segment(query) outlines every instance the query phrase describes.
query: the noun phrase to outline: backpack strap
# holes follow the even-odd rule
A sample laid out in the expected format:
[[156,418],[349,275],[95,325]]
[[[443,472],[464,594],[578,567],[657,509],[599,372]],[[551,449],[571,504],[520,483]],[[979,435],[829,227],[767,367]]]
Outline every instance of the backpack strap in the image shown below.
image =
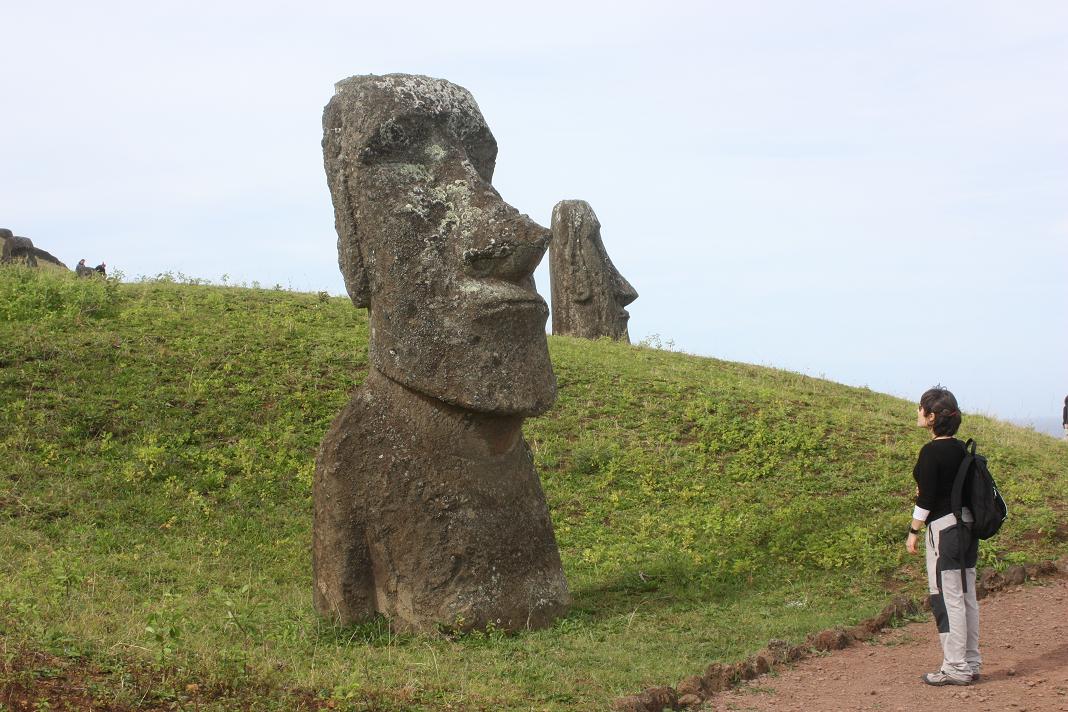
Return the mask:
[[962,517],[963,501],[962,501],[964,485],[975,458],[976,445],[974,439],[969,439],[964,446],[965,455],[959,467],[953,484],[950,503],[951,509],[957,520],[958,525],[963,522]]
[[976,446],[974,439],[969,439],[964,445],[965,454],[954,480],[951,496],[951,509],[957,521],[958,534],[961,540],[960,569],[963,592],[967,593],[967,580],[963,553],[966,547],[964,537],[970,535],[971,531],[968,527],[964,526],[962,510],[963,510],[963,488],[975,460]]

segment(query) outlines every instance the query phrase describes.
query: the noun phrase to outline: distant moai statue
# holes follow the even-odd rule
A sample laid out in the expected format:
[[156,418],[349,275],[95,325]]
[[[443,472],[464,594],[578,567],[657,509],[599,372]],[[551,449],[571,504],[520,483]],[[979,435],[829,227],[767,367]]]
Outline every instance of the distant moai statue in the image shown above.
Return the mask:
[[66,270],[66,266],[52,254],[35,246],[30,238],[14,235],[10,229],[0,228],[0,263],[20,263],[33,267],[38,267],[40,262]]
[[32,267],[37,267],[37,261],[33,244],[30,238],[14,235],[10,229],[0,228],[0,240],[3,244],[0,248],[0,263],[23,263]]
[[506,630],[544,627],[566,611],[570,599],[545,498],[521,427],[524,418],[547,411],[557,392],[544,330],[549,309],[535,289],[532,273],[543,256],[551,234],[506,203],[491,185],[498,146],[470,92],[454,84],[420,75],[355,76],[340,82],[324,112],[324,163],[335,212],[340,267],[353,304],[369,309],[370,332],[368,377],[332,424],[320,448],[315,470],[313,552],[315,608],[343,623],[366,620],[379,611],[399,630],[432,631],[441,626],[465,630],[493,625]]
[[628,323],[629,314],[624,307],[633,302],[639,295],[614,266],[605,249],[600,232],[601,226],[590,204],[580,200],[564,200],[555,205],[552,215],[552,243],[550,249],[550,275],[552,302],[552,334],[594,339],[605,336],[629,343]]

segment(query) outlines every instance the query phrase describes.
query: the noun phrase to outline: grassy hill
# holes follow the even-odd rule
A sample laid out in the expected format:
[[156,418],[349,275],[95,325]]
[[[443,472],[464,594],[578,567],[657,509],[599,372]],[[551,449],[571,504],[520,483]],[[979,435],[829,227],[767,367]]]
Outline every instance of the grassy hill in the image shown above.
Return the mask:
[[[11,268],[0,269],[0,653],[0,686],[43,674],[11,663],[39,651],[92,668],[96,699],[131,705],[193,698],[199,709],[292,709],[326,697],[338,709],[603,709],[611,698],[700,672],[709,662],[745,658],[773,637],[797,642],[814,630],[874,615],[894,589],[920,595],[922,561],[904,553],[915,453],[925,440],[910,402],[784,371],[612,343],[549,337],[561,397],[554,409],[524,427],[543,481],[576,605],[550,630],[507,636],[492,631],[459,637],[397,637],[381,622],[342,629],[314,616],[310,592],[311,481],[315,451],[330,421],[366,374],[367,315],[344,299],[276,290],[184,284],[169,278],[132,285]],[[999,536],[982,547],[982,567],[1041,560],[1068,552],[1068,446],[1044,435],[966,414],[961,436],[977,438],[1010,503],[1011,520]]]

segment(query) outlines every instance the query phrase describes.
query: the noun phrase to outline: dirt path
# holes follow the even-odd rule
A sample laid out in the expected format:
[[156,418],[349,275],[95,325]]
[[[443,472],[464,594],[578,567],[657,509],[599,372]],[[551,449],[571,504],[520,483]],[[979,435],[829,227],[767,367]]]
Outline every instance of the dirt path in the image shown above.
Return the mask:
[[921,673],[937,670],[942,659],[936,629],[930,620],[887,631],[869,643],[862,643],[824,656],[809,658],[771,675],[765,675],[731,691],[717,694],[701,710],[838,712],[858,710],[891,712],[922,709],[977,712],[1025,712],[1068,711],[1068,578],[1062,577],[1004,591],[980,601],[981,636],[980,647],[984,660],[982,680],[968,687],[931,687],[920,682]]

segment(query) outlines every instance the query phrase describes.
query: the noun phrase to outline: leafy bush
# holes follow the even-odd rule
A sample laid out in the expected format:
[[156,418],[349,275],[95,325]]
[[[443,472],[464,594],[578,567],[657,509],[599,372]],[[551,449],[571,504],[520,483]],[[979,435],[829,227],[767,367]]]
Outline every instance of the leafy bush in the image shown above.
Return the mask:
[[34,268],[15,264],[0,266],[0,320],[13,321],[38,321],[48,319],[79,320],[114,316],[117,312],[120,299],[117,278],[78,278],[74,274]]

